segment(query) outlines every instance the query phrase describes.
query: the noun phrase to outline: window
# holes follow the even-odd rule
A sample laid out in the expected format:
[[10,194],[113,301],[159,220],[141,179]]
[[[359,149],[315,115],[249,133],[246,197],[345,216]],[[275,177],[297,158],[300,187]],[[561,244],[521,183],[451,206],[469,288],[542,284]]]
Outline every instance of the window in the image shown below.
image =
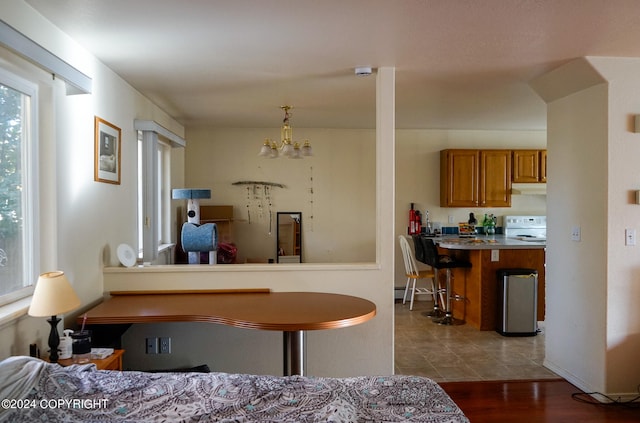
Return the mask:
[[38,224],[36,203],[38,196],[37,171],[36,109],[37,103],[37,86],[15,75],[0,69],[0,306],[31,294],[36,280],[36,271],[38,260],[37,240],[38,232]]

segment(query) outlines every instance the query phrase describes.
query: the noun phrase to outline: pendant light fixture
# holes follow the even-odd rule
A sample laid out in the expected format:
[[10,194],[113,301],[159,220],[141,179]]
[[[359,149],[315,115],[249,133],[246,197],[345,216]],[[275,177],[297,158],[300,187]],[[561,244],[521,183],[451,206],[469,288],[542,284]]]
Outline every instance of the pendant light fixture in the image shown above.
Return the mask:
[[299,142],[294,142],[292,138],[292,128],[290,124],[290,115],[289,111],[293,108],[291,106],[285,105],[280,107],[284,112],[283,124],[281,128],[281,139],[280,144],[266,137],[258,156],[273,158],[276,158],[282,156],[295,159],[299,159],[305,156],[312,156],[313,154],[312,148],[309,141],[306,139],[301,147]]

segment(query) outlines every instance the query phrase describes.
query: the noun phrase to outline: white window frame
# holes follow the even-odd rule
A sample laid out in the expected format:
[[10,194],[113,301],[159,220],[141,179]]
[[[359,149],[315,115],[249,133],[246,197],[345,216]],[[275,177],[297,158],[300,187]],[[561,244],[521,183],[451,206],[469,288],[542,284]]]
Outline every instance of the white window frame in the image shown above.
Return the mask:
[[159,190],[159,211],[160,215],[158,228],[159,234],[159,251],[167,245],[172,243],[171,236],[171,145],[159,139],[158,158],[158,162],[159,172],[158,176]]
[[38,153],[39,149],[38,124],[38,109],[39,105],[38,86],[35,82],[30,81],[0,67],[0,81],[4,85],[21,92],[31,98],[29,108],[30,112],[29,121],[24,129],[26,137],[22,147],[22,164],[24,185],[22,201],[23,214],[23,288],[0,296],[0,306],[9,304],[32,295],[38,272],[39,263],[40,227],[39,212],[39,194]]
[[[171,230],[170,226],[171,206],[171,177],[170,173],[171,159],[171,145],[158,139],[157,134],[151,131],[138,131],[139,148],[138,173],[138,243],[139,259],[146,263],[150,263],[157,259],[159,251],[171,244]],[[152,245],[156,248],[146,248],[147,245]]]

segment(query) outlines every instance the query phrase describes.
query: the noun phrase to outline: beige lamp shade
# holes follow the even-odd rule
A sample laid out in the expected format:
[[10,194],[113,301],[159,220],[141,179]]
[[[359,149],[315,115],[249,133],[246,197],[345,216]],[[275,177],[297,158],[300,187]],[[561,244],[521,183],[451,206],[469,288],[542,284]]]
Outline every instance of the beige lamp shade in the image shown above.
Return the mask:
[[65,275],[63,271],[54,271],[41,274],[38,279],[34,292],[28,314],[35,317],[55,316],[70,311],[79,307],[81,302]]

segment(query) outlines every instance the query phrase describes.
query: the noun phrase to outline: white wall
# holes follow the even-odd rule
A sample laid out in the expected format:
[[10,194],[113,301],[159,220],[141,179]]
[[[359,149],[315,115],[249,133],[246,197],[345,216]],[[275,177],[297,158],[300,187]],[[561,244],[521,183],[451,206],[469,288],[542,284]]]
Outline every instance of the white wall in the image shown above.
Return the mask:
[[[41,176],[43,187],[40,207],[44,220],[41,242],[45,248],[39,272],[48,271],[57,268],[65,271],[82,301],[82,310],[102,298],[103,292],[102,266],[119,264],[114,251],[120,243],[137,244],[136,228],[137,190],[137,138],[133,126],[134,118],[153,120],[183,136],[183,128],[78,45],[21,1],[14,1],[0,9],[0,18],[93,79],[93,94],[67,96],[62,81],[51,81],[51,76],[47,75],[50,99],[50,116],[41,122]],[[94,118],[95,114],[122,129],[122,169],[120,185],[94,182]],[[0,329],[0,357],[18,354],[28,354],[28,344],[39,340],[41,351],[46,351],[47,320],[25,317]],[[182,175],[183,167],[179,153],[174,164],[175,171]],[[20,65],[21,61],[4,51],[3,56]],[[66,326],[73,325],[73,319],[66,318]]]
[[[275,220],[277,211],[302,211],[303,258],[306,263],[346,263],[375,261],[376,208],[375,161],[375,130],[294,129],[294,139],[310,139],[314,148],[314,156],[298,160],[284,158],[274,159],[258,157],[258,152],[266,135],[275,138],[279,136],[279,128],[243,129],[220,129],[201,127],[187,129],[188,147],[186,151],[186,187],[212,189],[212,200],[203,200],[200,204],[234,205],[234,239],[238,248],[238,262],[243,263],[246,258],[276,258],[276,227]],[[262,190],[254,194],[251,186],[233,186],[233,182],[249,180],[280,183],[286,188],[270,188],[272,220],[270,225],[269,203]]]
[[607,190],[608,194],[606,206],[607,283],[606,322],[606,391],[613,393],[635,393],[640,377],[640,364],[637,359],[637,353],[640,349],[640,309],[635,300],[640,298],[640,257],[637,247],[625,247],[625,228],[639,229],[638,219],[640,208],[635,202],[634,192],[640,188],[640,169],[637,165],[637,159],[640,155],[640,134],[635,133],[633,118],[640,113],[640,59],[610,58],[589,58],[590,62],[609,82],[608,115]]
[[[548,141],[549,163],[548,209],[546,365],[585,391],[601,392],[613,396],[635,396],[640,375],[637,353],[640,348],[640,313],[637,306],[640,259],[635,247],[625,246],[625,228],[638,228],[638,206],[633,202],[640,175],[636,164],[640,151],[638,134],[634,133],[633,117],[640,113],[640,84],[637,78],[640,68],[639,59],[603,58],[589,58],[574,61],[544,76],[537,82],[538,90],[548,103]],[[581,242],[570,241],[572,226],[582,227]]]
[[[604,390],[604,372],[606,312],[606,219],[607,141],[606,84],[602,84],[560,99],[549,105],[548,122],[549,133],[548,150],[549,163],[547,260],[546,293],[547,308],[546,321],[546,353],[545,364],[589,392]],[[582,227],[582,242],[571,241],[569,235],[574,224]],[[576,122],[589,122],[583,125]]]

